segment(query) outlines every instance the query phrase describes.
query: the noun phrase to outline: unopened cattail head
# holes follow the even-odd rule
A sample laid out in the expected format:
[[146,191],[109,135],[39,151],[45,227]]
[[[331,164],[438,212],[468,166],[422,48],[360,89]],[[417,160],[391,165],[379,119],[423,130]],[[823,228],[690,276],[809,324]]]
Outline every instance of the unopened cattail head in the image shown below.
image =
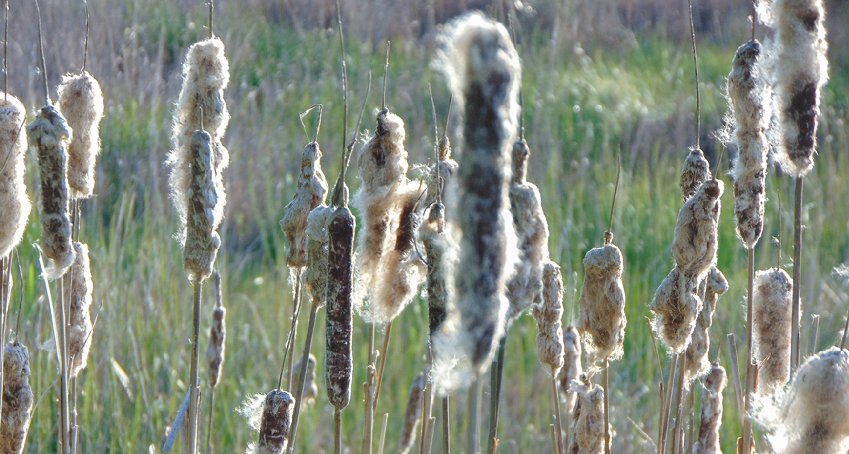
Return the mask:
[[220,275],[216,272],[213,276],[214,290],[216,297],[216,303],[212,313],[208,347],[206,353],[206,358],[208,363],[210,388],[216,387],[220,379],[223,363],[225,357],[226,323],[225,324],[226,309],[223,303]]
[[182,71],[183,82],[179,98],[172,134],[172,149],[169,153],[167,163],[171,167],[170,180],[172,198],[178,213],[184,222],[188,215],[189,203],[185,196],[192,182],[192,170],[194,134],[198,129],[208,132],[214,170],[213,175],[213,182],[216,188],[217,198],[211,213],[213,231],[217,229],[223,218],[226,196],[223,180],[223,172],[229,164],[229,153],[222,143],[223,136],[230,118],[224,98],[224,91],[229,81],[229,65],[224,52],[224,45],[219,38],[213,37],[193,44],[189,49]]
[[300,375],[304,366],[306,366],[306,372],[304,388],[301,397],[301,401],[302,405],[307,405],[314,402],[318,395],[318,386],[316,382],[316,375],[315,368],[317,363],[315,357],[310,353],[305,364],[299,359],[293,366],[294,373],[293,388],[297,393],[301,388]]
[[583,372],[581,361],[581,341],[579,331],[572,325],[563,328],[564,358],[564,364],[559,373],[558,377],[560,394],[564,399],[566,403],[566,408],[571,410],[575,402],[575,393],[570,390],[570,385],[573,380],[577,380]]
[[301,170],[295,197],[284,209],[284,215],[280,222],[289,246],[286,257],[288,266],[295,268],[308,266],[308,239],[306,233],[309,212],[324,202],[328,189],[328,184],[320,164],[321,152],[317,142],[310,142],[304,149],[301,161]]
[[74,358],[71,367],[71,377],[77,376],[86,365],[92,341],[93,328],[91,316],[91,309],[93,298],[93,283],[91,273],[89,257],[89,250],[86,244],[75,242],[74,245],[76,257],[74,262],[67,274],[68,282],[65,283],[65,301],[68,301],[70,308],[68,340],[69,358]]
[[507,296],[509,304],[507,315],[508,325],[533,304],[539,303],[542,286],[543,265],[548,258],[548,243],[549,233],[547,220],[543,211],[540,194],[537,186],[526,180],[527,163],[530,152],[526,142],[519,138],[513,145],[513,176],[509,191],[510,206],[519,248],[519,259],[516,263],[514,273],[507,283]]
[[780,130],[780,136],[777,156],[785,171],[795,176],[803,176],[813,167],[816,150],[816,135],[820,104],[821,87],[826,83],[828,76],[827,46],[825,24],[825,11],[822,0],[778,0],[773,2],[771,15],[777,32],[773,52],[775,61],[771,65]]
[[27,140],[26,129],[22,127],[26,114],[25,110],[22,104],[16,97],[0,92],[0,210],[3,214],[0,218],[0,257],[5,257],[20,243],[31,209],[31,205],[26,192],[25,178],[25,156]]
[[39,206],[43,234],[42,243],[43,252],[49,261],[46,273],[50,278],[58,278],[74,263],[74,251],[71,239],[72,227],[69,210],[69,192],[67,176],[68,156],[66,146],[72,135],[72,131],[62,115],[51,105],[46,105],[40,109],[35,119],[27,128],[30,144],[36,148],[39,167],[41,196]]
[[723,398],[722,393],[726,384],[726,373],[724,368],[715,363],[710,368],[704,379],[700,417],[698,440],[693,447],[692,454],[721,454],[719,429],[722,421],[723,405]]
[[739,151],[733,165],[735,212],[737,223],[737,232],[747,250],[753,248],[760,238],[763,228],[766,169],[769,145],[766,135],[766,131],[769,125],[771,113],[769,109],[771,95],[762,73],[761,64],[761,47],[759,41],[753,40],[745,43],[737,49],[727,83],[727,90],[734,128],[734,140]]
[[724,187],[722,180],[708,179],[700,185],[693,196],[688,199],[679,211],[672,248],[674,257],[678,267],[684,274],[696,276],[700,278],[709,271],[710,267],[715,263],[718,246],[718,225],[721,206],[720,200]]
[[0,453],[19,454],[24,452],[26,438],[32,415],[33,393],[29,381],[31,372],[30,367],[30,358],[27,348],[15,340],[4,347],[3,358],[2,420],[0,422]]
[[276,389],[267,394],[263,406],[258,442],[254,448],[254,454],[283,454],[287,448],[290,435],[290,427],[295,401],[294,397],[288,392]]
[[772,407],[766,407],[760,417],[765,420],[769,440],[776,452],[787,454],[820,453],[843,453],[849,449],[849,350],[840,350],[834,347],[808,358],[795,374],[792,381],[776,400],[777,404]]
[[584,373],[578,381],[573,381],[571,389],[577,396],[573,417],[571,444],[566,451],[571,454],[601,454],[605,452],[604,390],[599,384],[591,384]]
[[353,287],[353,263],[355,220],[348,207],[340,207],[335,209],[328,226],[329,245],[328,250],[328,278],[327,285],[325,374],[329,402],[338,410],[345,408],[350,400],[353,365],[352,351],[353,317],[352,295]]
[[417,430],[422,414],[422,408],[424,396],[424,391],[427,384],[426,375],[420,372],[413,381],[410,388],[400,439],[400,452],[404,454],[408,453],[412,448],[416,438]]
[[72,197],[79,199],[91,197],[94,190],[96,160],[101,148],[100,144],[99,127],[104,111],[104,102],[102,92],[98,82],[88,71],[80,74],[67,74],[63,76],[58,89],[58,96],[57,107],[61,112],[74,132],[73,137],[68,147],[68,180]]
[[709,330],[712,324],[712,318],[719,296],[727,292],[729,285],[727,280],[720,270],[714,266],[708,273],[705,284],[705,297],[693,331],[691,339],[686,351],[686,378],[691,379],[708,371],[710,364],[707,358],[710,347],[710,335]]
[[694,195],[701,184],[710,178],[711,174],[708,162],[700,148],[692,148],[685,159],[682,169],[680,180],[680,185],[683,197],[685,201]]
[[655,316],[652,322],[653,329],[658,336],[672,353],[680,353],[687,347],[696,324],[696,320],[702,306],[702,302],[698,294],[698,280],[693,276],[683,272],[677,266],[673,268],[657,289],[650,307]]
[[621,277],[623,272],[623,257],[619,248],[611,244],[589,250],[583,260],[585,275],[582,293],[578,302],[579,312],[577,327],[584,338],[586,348],[593,358],[593,362],[605,359],[617,359],[621,357],[627,321],[625,314],[625,295]]
[[307,242],[307,255],[308,263],[304,275],[304,286],[312,300],[313,304],[324,305],[327,291],[328,259],[328,244],[329,240],[328,227],[330,219],[333,214],[333,209],[321,203],[308,214],[306,230]]
[[780,267],[757,272],[754,280],[752,325],[753,347],[758,366],[759,389],[768,393],[785,384],[790,379],[790,360],[792,317],[792,278]]
[[186,193],[182,195],[186,202],[187,209],[185,222],[184,267],[190,279],[200,281],[210,277],[220,244],[220,238],[217,232],[214,215],[214,208],[218,201],[218,188],[214,183],[214,159],[212,149],[211,137],[207,132],[198,130],[192,135],[190,172],[191,180]]
[[516,131],[519,107],[517,99],[521,76],[519,59],[505,26],[472,12],[449,24],[441,39],[443,49],[440,58],[441,68],[447,76],[455,100],[463,113],[463,152],[460,160],[455,204],[449,205],[449,218],[457,221],[460,233],[460,257],[455,278],[457,307],[460,313],[460,328],[465,337],[463,347],[475,372],[482,373],[488,366],[498,342],[504,331],[505,314],[508,304],[505,293],[506,282],[512,270],[516,256],[516,241],[509,201],[509,185],[511,173],[511,150]]
[[538,327],[537,342],[537,349],[541,363],[547,365],[552,376],[556,378],[564,363],[564,344],[561,320],[563,313],[563,283],[559,265],[552,261],[548,261],[543,265],[542,281],[543,285],[541,303],[533,306],[533,315]]

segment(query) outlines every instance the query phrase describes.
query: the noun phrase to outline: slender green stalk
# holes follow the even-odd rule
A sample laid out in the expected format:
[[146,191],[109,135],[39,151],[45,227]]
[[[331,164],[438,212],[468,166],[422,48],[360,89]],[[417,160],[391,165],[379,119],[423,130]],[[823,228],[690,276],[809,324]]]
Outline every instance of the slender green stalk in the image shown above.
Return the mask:
[[480,454],[480,441],[478,428],[480,413],[480,404],[481,384],[480,377],[476,377],[473,382],[468,392],[468,406],[467,417],[468,421],[467,434],[467,454]]
[[342,430],[342,409],[336,408],[334,412],[334,454],[342,454],[342,442],[341,438]]
[[296,391],[295,400],[295,406],[293,413],[292,422],[290,432],[290,452],[294,452],[295,448],[295,441],[297,433],[297,427],[302,403],[302,399],[305,389],[307,368],[313,335],[316,322],[317,314],[320,305],[317,301],[313,301],[311,307],[310,315],[303,353],[301,357],[301,369],[299,375],[299,387]]
[[800,176],[795,178],[794,211],[794,235],[793,268],[792,307],[791,356],[791,379],[799,365],[800,359],[800,336],[799,329],[800,325],[801,303],[801,273],[802,235],[801,212],[803,193],[803,177]]
[[198,452],[197,434],[198,428],[198,416],[200,398],[199,393],[198,371],[199,357],[199,342],[200,320],[201,305],[202,281],[197,279],[192,282],[193,294],[193,315],[192,348],[191,364],[189,385],[190,387],[190,396],[188,412],[188,435],[189,453],[194,454]]

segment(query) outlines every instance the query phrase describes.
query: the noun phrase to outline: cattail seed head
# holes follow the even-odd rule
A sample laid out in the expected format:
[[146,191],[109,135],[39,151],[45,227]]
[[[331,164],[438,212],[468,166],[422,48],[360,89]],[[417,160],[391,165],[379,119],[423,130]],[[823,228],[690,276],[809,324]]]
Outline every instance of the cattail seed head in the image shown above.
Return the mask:
[[772,75],[780,128],[780,137],[777,156],[784,170],[796,177],[805,175],[813,168],[816,149],[816,136],[821,90],[828,77],[827,46],[825,24],[825,11],[822,0],[778,0],[772,3],[771,17],[777,32],[773,50]]
[[355,228],[355,220],[348,207],[340,207],[335,209],[328,227],[329,244],[328,253],[328,271],[327,294],[325,371],[329,402],[338,410],[345,408],[350,401],[353,364],[352,351],[353,319],[352,307],[354,234]]
[[686,375],[689,380],[708,371],[710,364],[707,358],[710,347],[710,339],[709,330],[712,324],[712,318],[719,296],[727,292],[729,285],[727,280],[720,270],[714,266],[710,270],[705,279],[705,297],[693,331],[691,339],[686,351]]
[[685,201],[694,195],[701,184],[712,176],[709,168],[709,164],[701,149],[697,148],[692,148],[688,154],[683,165],[680,180],[680,186],[682,191],[683,197]]
[[563,328],[564,356],[564,365],[561,369],[558,376],[560,395],[565,398],[566,408],[571,410],[574,406],[576,397],[574,392],[570,391],[570,385],[573,380],[577,380],[583,372],[581,361],[581,344],[580,335],[577,330],[572,324]]
[[21,343],[14,341],[5,346],[3,354],[3,375],[4,379],[2,393],[2,420],[0,420],[0,453],[19,454],[24,452],[26,438],[32,415],[33,393],[29,381],[31,372],[30,367],[30,358],[27,348]]
[[724,368],[715,363],[710,368],[704,380],[702,398],[698,441],[693,446],[693,454],[721,454],[719,431],[722,419],[723,405],[723,398],[722,393],[726,385],[726,373]]
[[788,382],[790,375],[790,368],[792,292],[793,282],[791,277],[779,267],[757,272],[754,280],[752,324],[753,347],[758,366],[759,389],[768,393]]
[[25,156],[27,140],[26,128],[22,128],[26,113],[22,103],[15,97],[0,91],[0,210],[3,214],[0,218],[0,257],[5,257],[20,243],[31,209],[31,205],[26,192],[25,178]]
[[578,381],[572,381],[571,389],[577,396],[577,401],[574,409],[572,431],[572,441],[567,451],[571,454],[601,454],[605,452],[604,390],[599,384],[592,385],[583,373]]
[[760,415],[764,421],[769,433],[767,437],[776,451],[787,454],[818,453],[843,453],[849,449],[849,351],[833,347],[808,358],[795,374],[793,380],[777,398],[774,405],[765,407]]
[[206,131],[196,131],[192,136],[190,173],[191,181],[184,196],[187,201],[187,209],[185,221],[184,265],[190,279],[199,281],[208,278],[212,272],[214,263],[220,243],[220,238],[216,230],[214,210],[219,198],[218,188],[214,183],[214,166],[211,137]]
[[70,279],[65,285],[65,301],[69,302],[70,309],[68,341],[69,357],[74,359],[71,365],[71,377],[77,376],[86,366],[92,340],[93,328],[91,316],[91,307],[93,299],[93,283],[91,273],[89,257],[89,250],[86,244],[75,242],[74,245],[76,258],[67,275]]
[[[318,386],[316,382],[316,374],[315,369],[317,362],[315,356],[309,354],[306,364],[306,372],[304,389],[301,398],[302,405],[307,405],[314,402],[318,395]],[[300,358],[293,366],[294,374],[293,389],[297,391],[301,389],[300,375],[304,365]]]
[[413,380],[410,389],[400,439],[400,451],[404,454],[410,452],[416,439],[417,429],[422,413],[422,408],[424,392],[427,382],[425,374],[421,373]]
[[294,397],[288,392],[276,389],[266,395],[263,406],[259,436],[259,440],[254,450],[254,454],[283,454],[287,449],[290,433],[290,427],[295,401]]
[[564,363],[564,344],[561,320],[563,313],[563,283],[559,265],[552,261],[547,261],[543,267],[542,279],[543,285],[541,304],[533,305],[533,315],[538,325],[537,344],[538,354],[542,363],[548,366],[553,377],[557,376]]
[[104,102],[102,92],[98,82],[88,71],[80,74],[67,74],[63,76],[58,89],[58,96],[57,107],[62,113],[74,132],[73,137],[68,147],[68,183],[73,197],[78,199],[92,197],[95,181],[95,164],[101,148],[100,144],[99,127],[104,111]]
[[627,321],[625,315],[625,294],[621,278],[623,271],[623,257],[619,248],[611,244],[589,250],[583,260],[585,275],[582,293],[578,302],[579,312],[577,327],[584,337],[585,347],[592,356],[594,362],[606,359],[617,359],[621,357]]
[[209,380],[210,388],[215,388],[219,382],[225,355],[226,327],[225,319],[226,313],[226,309],[223,304],[222,292],[220,275],[216,272],[213,276],[214,290],[216,293],[216,304],[212,312],[212,320],[209,337],[209,342],[206,355],[209,371]]
[[[430,167],[428,176],[429,180],[425,202],[425,206],[430,206],[434,203],[444,201],[448,192],[453,193],[455,190],[456,176],[458,172],[458,164],[455,160],[451,158],[451,151],[450,144],[447,137],[443,137],[439,142],[438,154],[439,158],[437,162]],[[437,196],[441,195],[441,199]]]
[[440,203],[433,203],[428,210],[424,221],[418,231],[418,235],[423,244],[427,260],[426,288],[429,314],[429,332],[432,336],[445,320],[448,295],[448,289],[446,279],[447,266],[445,258],[449,240],[445,232],[445,206]]
[[655,316],[652,322],[653,329],[672,353],[680,353],[687,347],[696,324],[696,319],[702,306],[702,302],[698,294],[698,280],[693,276],[683,272],[676,266],[670,272],[657,289],[650,307]]
[[308,262],[304,277],[304,285],[314,304],[321,306],[325,303],[327,288],[328,262],[328,244],[329,240],[328,225],[334,209],[322,204],[310,211],[307,221],[306,235],[308,239],[307,254]]
[[43,251],[50,261],[45,271],[48,277],[54,279],[62,276],[74,261],[74,250],[71,238],[72,227],[69,210],[69,192],[67,176],[68,155],[66,149],[66,143],[71,139],[72,131],[62,115],[51,105],[46,105],[40,109],[34,121],[27,128],[30,144],[36,148],[39,166],[41,192],[40,205],[40,213],[43,235]]
[[284,209],[284,215],[280,223],[290,247],[287,252],[287,265],[294,268],[308,266],[308,241],[306,233],[309,212],[319,205],[323,204],[328,190],[328,184],[320,164],[321,152],[317,142],[310,142],[304,149],[301,162],[301,171],[295,197]]
[[677,266],[684,274],[697,276],[700,280],[715,262],[718,245],[718,224],[721,205],[720,200],[724,187],[722,180],[708,179],[700,185],[694,195],[687,200],[679,212],[677,221],[672,249]]
[[462,349],[466,352],[474,371],[479,374],[487,368],[504,329],[505,315],[508,304],[505,294],[506,282],[513,269],[516,253],[516,239],[509,202],[509,186],[511,171],[511,148],[517,128],[518,110],[517,98],[521,75],[518,55],[504,26],[488,19],[480,14],[472,13],[459,18],[449,25],[441,39],[444,47],[440,56],[441,67],[447,76],[453,95],[464,116],[463,136],[464,145],[459,167],[456,202],[449,204],[450,219],[457,219],[460,235],[460,257],[455,278],[457,307],[460,313],[460,327],[466,337]]

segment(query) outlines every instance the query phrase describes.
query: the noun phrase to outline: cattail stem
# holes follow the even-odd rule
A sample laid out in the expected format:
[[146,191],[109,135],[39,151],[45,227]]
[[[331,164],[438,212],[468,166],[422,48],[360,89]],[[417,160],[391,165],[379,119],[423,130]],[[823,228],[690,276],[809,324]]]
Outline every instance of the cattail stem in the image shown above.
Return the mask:
[[374,404],[374,395],[375,385],[374,381],[375,361],[375,333],[376,329],[374,324],[368,324],[368,330],[369,348],[367,370],[367,379],[365,387],[365,423],[362,450],[363,454],[370,454],[372,447],[373,421],[375,405]]
[[451,450],[450,449],[451,434],[450,427],[450,399],[447,395],[442,398],[442,408],[443,430],[443,453],[450,454]]
[[206,446],[206,454],[211,454],[214,452],[212,451],[211,436],[213,431],[214,421],[214,404],[215,388],[211,386],[210,393],[209,414],[207,431]]
[[801,306],[801,271],[802,237],[801,212],[803,192],[803,177],[799,176],[795,178],[794,209],[794,237],[793,270],[792,311],[791,352],[791,378],[800,364],[800,334],[799,334]]
[[670,410],[673,386],[673,380],[677,370],[677,364],[680,354],[675,354],[671,359],[671,363],[669,369],[669,374],[666,389],[666,395],[664,399],[661,414],[661,427],[660,436],[658,442],[658,453],[662,454],[665,452],[668,427],[669,422],[668,417]]
[[849,338],[849,314],[847,314],[846,324],[845,322],[844,330],[840,345],[840,349],[846,349],[847,339],[848,336]]
[[669,413],[671,418],[673,408],[675,412],[675,423],[671,435],[672,439],[669,446],[672,453],[677,453],[679,449],[679,437],[681,426],[681,408],[683,400],[684,384],[684,378],[686,367],[686,354],[680,353],[677,363],[676,374],[676,381],[673,396],[672,405]]
[[335,408],[334,415],[334,454],[342,454],[342,414],[343,409]]
[[[295,298],[292,315],[291,328],[291,337],[289,342],[288,361],[287,389],[292,389],[294,372],[293,366],[293,362],[299,315],[302,299],[302,269],[298,268],[296,271],[297,275],[295,289]],[[301,394],[296,395],[296,407],[298,402],[300,402]]]
[[199,394],[198,372],[199,360],[199,341],[202,281],[197,279],[192,282],[193,294],[193,315],[192,348],[191,364],[189,385],[190,387],[190,396],[188,412],[188,433],[187,435],[190,454],[194,454],[198,452],[197,433],[198,426]]
[[387,324],[383,342],[382,350],[380,356],[380,365],[377,374],[377,381],[376,390],[374,396],[373,407],[376,409],[382,385],[388,350],[392,325],[391,319]]
[[748,415],[751,410],[751,403],[753,381],[750,376],[753,372],[752,364],[753,358],[752,344],[753,340],[752,328],[753,310],[754,276],[754,247],[748,250],[748,284],[747,307],[747,345],[746,368],[746,387],[744,397],[743,431],[742,438],[744,447],[749,446],[751,438],[751,420]]
[[382,426],[379,445],[378,450],[378,454],[383,454],[384,452],[385,443],[388,421],[389,413],[384,413],[383,417]]
[[68,351],[67,336],[67,313],[64,300],[64,287],[65,279],[63,276],[59,281],[59,290],[58,301],[60,321],[59,336],[60,347],[61,351],[57,353],[60,358],[60,372],[61,376],[60,393],[60,429],[61,453],[70,453],[70,442],[69,438],[70,428],[69,381],[69,365],[67,355]]
[[[609,362],[607,358],[605,358],[602,373],[602,379],[604,383],[604,450],[605,454],[610,454],[610,426],[609,403],[610,388],[609,387]],[[558,409],[558,426],[559,424],[559,407],[557,404],[556,388],[555,390],[555,404]],[[558,430],[558,436],[561,434]]]
[[290,439],[289,444],[290,448],[290,452],[294,452],[295,448],[295,441],[297,433],[297,426],[305,389],[306,379],[306,374],[308,369],[307,365],[309,360],[309,356],[318,310],[320,305],[317,301],[312,301],[310,315],[306,337],[304,351],[301,358],[301,368],[299,376],[299,389],[296,390],[295,405],[290,432]]
[[[562,426],[560,407],[560,399],[558,389],[558,383],[557,376],[553,375],[551,378],[552,390],[552,396],[554,404],[555,420],[555,429],[557,453],[560,454],[564,452],[564,445],[562,433]],[[607,386],[605,389],[605,436],[606,440],[609,439],[609,435],[607,425],[609,423],[607,409]],[[605,364],[604,374],[606,384],[607,368],[607,364]],[[605,445],[607,447],[607,440]]]
[[500,405],[501,382],[503,375],[503,366],[505,357],[506,343],[506,335],[500,339],[496,357],[490,370],[491,378],[491,392],[488,453],[493,454],[497,451],[497,428],[499,415]]
[[481,385],[480,378],[476,377],[469,389],[468,394],[468,402],[467,417],[468,421],[467,434],[467,454],[480,454],[480,441],[478,428],[480,412],[480,403]]

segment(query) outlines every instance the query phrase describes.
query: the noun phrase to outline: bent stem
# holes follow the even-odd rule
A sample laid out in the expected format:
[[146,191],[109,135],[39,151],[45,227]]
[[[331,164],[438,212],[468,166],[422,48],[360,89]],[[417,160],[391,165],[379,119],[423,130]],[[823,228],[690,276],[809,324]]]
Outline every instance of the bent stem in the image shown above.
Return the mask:
[[295,402],[290,433],[290,452],[294,452],[295,446],[295,441],[297,433],[297,426],[302,403],[302,397],[305,390],[307,367],[317,315],[320,305],[317,300],[312,300],[311,309],[304,349],[301,359],[301,369],[299,375],[299,386],[296,391]]
[[199,395],[198,374],[199,352],[198,343],[200,327],[201,293],[203,282],[197,277],[192,281],[193,293],[193,328],[191,340],[192,344],[192,350],[190,376],[189,387],[190,385],[190,396],[188,412],[188,434],[189,452],[193,454],[197,453],[197,433],[198,425]]

